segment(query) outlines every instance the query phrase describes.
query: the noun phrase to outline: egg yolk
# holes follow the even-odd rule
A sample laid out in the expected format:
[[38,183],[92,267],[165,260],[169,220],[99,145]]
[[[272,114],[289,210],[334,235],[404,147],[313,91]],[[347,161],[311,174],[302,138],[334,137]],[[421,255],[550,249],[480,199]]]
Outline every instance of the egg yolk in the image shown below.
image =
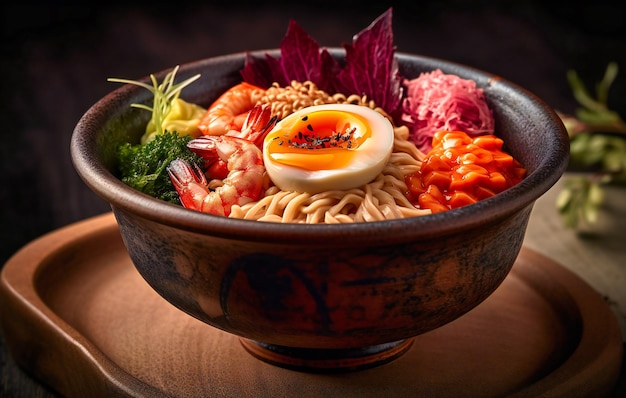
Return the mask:
[[308,113],[296,119],[290,124],[284,123],[280,129],[273,130],[266,138],[270,142],[266,149],[269,157],[275,162],[312,171],[343,168],[350,164],[357,150],[372,134],[370,127],[366,120],[358,114],[337,110],[321,110]]

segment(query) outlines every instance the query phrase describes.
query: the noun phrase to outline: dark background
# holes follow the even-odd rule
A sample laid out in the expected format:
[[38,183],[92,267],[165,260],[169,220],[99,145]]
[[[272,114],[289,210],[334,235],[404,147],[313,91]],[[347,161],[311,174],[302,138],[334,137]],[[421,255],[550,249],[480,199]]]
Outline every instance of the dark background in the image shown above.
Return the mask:
[[[443,58],[495,73],[528,89],[560,112],[574,113],[576,105],[566,79],[567,69],[575,69],[591,88],[601,79],[607,64],[614,60],[622,69],[610,93],[609,104],[624,117],[626,112],[626,13],[622,6],[603,1],[592,1],[560,7],[547,1],[416,1],[411,5],[380,2],[367,5],[360,1],[320,1],[305,6],[276,1],[262,2],[238,2],[236,7],[225,2],[110,3],[95,2],[91,5],[32,5],[23,2],[3,7],[0,17],[1,46],[0,77],[0,165],[0,266],[22,246],[45,233],[82,219],[108,211],[109,207],[86,187],[74,171],[69,154],[69,143],[73,128],[83,113],[101,97],[119,85],[105,81],[109,77],[138,79],[152,73],[194,60],[234,52],[278,47],[290,20],[294,19],[322,46],[342,46],[388,8],[393,7],[394,41],[398,51]],[[4,346],[0,344],[0,397],[48,396],[52,393],[16,367]]]

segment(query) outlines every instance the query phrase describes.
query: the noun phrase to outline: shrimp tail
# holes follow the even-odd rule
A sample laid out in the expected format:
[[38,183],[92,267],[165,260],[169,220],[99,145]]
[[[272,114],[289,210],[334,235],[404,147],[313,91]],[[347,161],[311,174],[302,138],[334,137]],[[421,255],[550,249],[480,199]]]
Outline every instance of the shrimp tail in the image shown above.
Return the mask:
[[[274,127],[278,119],[277,115],[272,115],[270,104],[255,105],[252,110],[248,113],[241,132],[231,130],[225,135],[249,141],[253,143],[261,150],[264,138]],[[216,149],[216,141],[212,139],[208,134],[194,139],[188,142],[187,147],[192,151],[199,155],[205,160],[207,167],[209,167],[220,158]]]
[[191,140],[187,144],[187,146],[190,150],[199,155],[205,160],[205,165],[208,166],[219,160],[216,143],[210,136],[205,135]]
[[241,133],[233,136],[238,136],[254,143],[257,147],[262,148],[264,138],[274,127],[278,119],[278,115],[272,115],[270,104],[261,104],[255,106],[248,114],[243,125]]
[[201,210],[204,197],[210,192],[207,186],[207,181],[205,176],[201,170],[197,165],[191,165],[186,161],[182,159],[174,159],[166,169],[171,180],[179,196],[182,205],[186,208]]

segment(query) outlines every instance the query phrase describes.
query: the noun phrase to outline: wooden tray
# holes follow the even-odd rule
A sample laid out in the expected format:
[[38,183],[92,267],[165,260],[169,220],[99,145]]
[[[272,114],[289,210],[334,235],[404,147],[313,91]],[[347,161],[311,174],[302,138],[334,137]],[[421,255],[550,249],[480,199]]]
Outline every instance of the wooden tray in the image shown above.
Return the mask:
[[616,319],[602,298],[583,281],[563,267],[527,248],[523,249],[509,276],[492,296],[476,308],[454,322],[418,337],[409,351],[397,360],[373,369],[338,375],[309,374],[282,369],[257,360],[244,350],[237,337],[201,323],[176,309],[155,293],[136,272],[126,252],[112,214],[106,214],[65,227],[35,240],[13,256],[3,268],[0,289],[1,325],[11,354],[25,370],[63,395],[80,397],[141,396],[228,396],[315,397],[416,396],[485,396],[607,396],[616,384],[622,360],[622,341]]

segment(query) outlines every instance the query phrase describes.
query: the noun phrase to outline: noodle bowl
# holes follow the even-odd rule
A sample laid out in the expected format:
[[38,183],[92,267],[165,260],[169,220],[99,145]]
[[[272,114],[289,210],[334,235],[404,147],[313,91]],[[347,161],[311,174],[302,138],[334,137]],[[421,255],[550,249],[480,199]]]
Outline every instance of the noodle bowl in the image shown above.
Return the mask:
[[[453,321],[484,301],[505,279],[519,254],[534,201],[546,192],[561,176],[568,162],[569,138],[556,113],[534,95],[496,76],[442,60],[398,53],[399,68],[408,78],[438,68],[476,81],[484,89],[496,119],[497,131],[513,154],[527,167],[529,173],[523,181],[502,193],[470,206],[419,217],[405,202],[403,177],[418,167],[422,155],[406,143],[404,127],[395,128],[395,144],[390,162],[375,180],[358,189],[315,195],[281,192],[268,185],[264,198],[235,210],[240,218],[229,218],[189,210],[142,193],[123,183],[116,174],[114,151],[122,142],[138,142],[146,127],[147,112],[129,107],[133,103],[146,103],[151,99],[145,89],[124,85],[92,106],[79,121],[72,137],[72,160],[79,175],[94,192],[110,204],[130,259],[147,284],[171,304],[204,323],[240,337],[249,349],[257,344],[272,362],[279,351],[290,359],[278,365],[302,364],[302,369],[335,367],[372,366],[394,359],[409,347],[412,338]],[[241,53],[189,63],[180,68],[181,79],[201,72],[206,84],[189,86],[184,95],[192,102],[207,105],[237,82],[246,55]],[[357,354],[358,365],[340,353]],[[331,53],[340,60],[346,53],[339,48]],[[289,222],[249,222],[245,217],[252,219]],[[347,221],[381,219],[375,222],[351,222]],[[280,50],[270,50],[275,57]]]

